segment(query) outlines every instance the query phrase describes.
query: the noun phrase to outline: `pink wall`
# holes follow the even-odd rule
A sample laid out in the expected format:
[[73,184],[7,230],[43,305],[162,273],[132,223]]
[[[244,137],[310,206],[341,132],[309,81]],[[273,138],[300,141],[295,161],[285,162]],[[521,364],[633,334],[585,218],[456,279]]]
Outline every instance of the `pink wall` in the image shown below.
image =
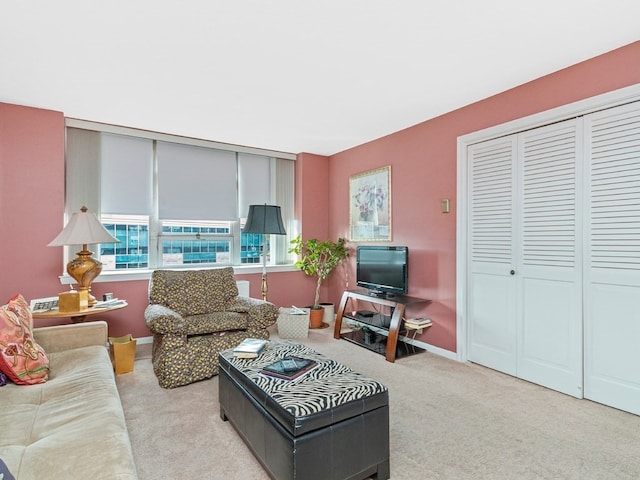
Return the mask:
[[[434,325],[420,339],[453,352],[456,347],[455,221],[456,209],[456,142],[458,136],[640,82],[640,41],[630,45],[415,126],[330,157],[301,153],[296,164],[297,189],[296,193],[297,215],[304,238],[336,239],[348,235],[348,181],[350,175],[387,165],[392,165],[392,193],[393,244],[410,246],[410,294],[432,299],[433,303],[422,311],[408,311],[412,315],[426,314],[434,320]],[[63,226],[64,190],[64,113],[0,103],[0,269],[0,304],[20,291],[26,298],[53,296],[64,290],[57,279],[63,268],[60,248],[45,247]],[[136,337],[149,335],[142,316],[147,303],[148,281],[94,283],[96,297],[107,291],[128,300],[130,307],[107,315],[111,335],[118,336],[131,333]],[[313,300],[314,280],[297,271],[269,273],[269,299],[278,305],[307,305]],[[322,293],[321,301],[339,301],[343,288],[355,286],[353,259],[330,277]],[[252,297],[260,297],[260,274],[238,275],[250,281]],[[451,214],[440,214],[441,198],[451,199]]]
[[[296,218],[300,219],[299,231],[304,239],[316,238],[322,240],[330,239],[329,234],[329,211],[328,207],[330,190],[329,179],[329,157],[306,153],[301,153],[298,157],[296,163],[296,192],[295,196],[296,210]],[[292,303],[299,306],[307,306],[313,304],[317,279],[296,271],[296,290],[305,292],[303,301],[298,304],[291,302],[282,303],[283,306]],[[339,298],[330,298],[328,291],[329,279],[324,281],[321,290],[320,302],[337,302]]]
[[0,103],[0,267],[2,271],[0,278],[0,305],[17,293],[22,293],[28,301],[34,297],[53,296],[63,290],[57,278],[62,270],[61,248],[45,247],[59,232],[63,225],[64,199],[64,120],[63,113]]
[[[329,201],[330,232],[332,237],[345,236],[348,230],[348,184],[350,175],[391,164],[393,238],[391,244],[410,246],[410,295],[432,299],[433,303],[421,311],[409,310],[408,315],[424,315],[432,318],[434,324],[419,339],[449,351],[456,351],[456,198],[457,140],[459,136],[640,82],[640,41],[536,80],[407,129],[332,156],[330,160]],[[332,278],[331,289],[333,297],[339,295],[345,284],[344,276]],[[451,214],[440,213],[440,199],[451,199]],[[352,259],[348,275],[353,282],[355,268]]]

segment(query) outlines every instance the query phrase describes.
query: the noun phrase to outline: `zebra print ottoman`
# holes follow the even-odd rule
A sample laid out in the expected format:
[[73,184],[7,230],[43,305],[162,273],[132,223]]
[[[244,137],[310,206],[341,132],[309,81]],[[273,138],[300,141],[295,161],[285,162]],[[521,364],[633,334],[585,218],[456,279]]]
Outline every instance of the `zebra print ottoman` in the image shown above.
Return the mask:
[[[369,478],[388,479],[390,474],[389,457],[389,419],[388,390],[381,383],[357,373],[301,344],[287,340],[271,342],[255,360],[236,359],[230,349],[220,353],[219,386],[220,416],[225,421],[229,420],[271,477],[278,480],[355,480]],[[289,354],[314,360],[320,364],[304,376],[291,381],[268,378],[258,373],[261,368]]]

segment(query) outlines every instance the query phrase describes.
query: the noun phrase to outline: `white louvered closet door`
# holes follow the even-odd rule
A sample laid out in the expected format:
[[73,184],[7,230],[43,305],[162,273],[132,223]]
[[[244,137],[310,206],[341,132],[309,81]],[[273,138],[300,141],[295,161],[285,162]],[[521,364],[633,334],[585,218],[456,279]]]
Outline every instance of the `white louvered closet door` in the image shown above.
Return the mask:
[[588,214],[591,222],[585,227],[585,378],[585,397],[636,414],[640,414],[640,104],[636,103],[585,116],[585,130],[587,158],[586,193]]
[[578,127],[575,119],[557,124],[469,146],[469,266],[468,289],[469,360],[571,395],[582,397],[581,263],[576,243],[579,203],[579,190],[576,184],[578,145],[576,139]]
[[518,209],[517,214],[518,234],[516,279],[518,284],[517,345],[517,376],[527,380],[582,399],[582,258],[580,248],[581,240],[581,162],[576,160],[581,157],[581,121],[569,120],[518,134]]
[[470,146],[468,154],[469,164],[469,221],[467,229],[469,236],[467,257],[469,266],[467,282],[468,302],[468,337],[469,359],[474,362],[516,376],[516,283],[511,272],[515,268],[514,233],[514,203],[515,185],[514,162],[516,151],[516,137],[512,136]]

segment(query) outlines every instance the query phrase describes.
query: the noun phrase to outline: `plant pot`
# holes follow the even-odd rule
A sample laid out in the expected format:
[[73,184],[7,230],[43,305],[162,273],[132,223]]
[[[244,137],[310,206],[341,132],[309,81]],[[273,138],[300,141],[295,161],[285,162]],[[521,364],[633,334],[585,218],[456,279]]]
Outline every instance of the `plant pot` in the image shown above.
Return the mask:
[[324,309],[323,322],[323,323],[330,324],[334,319],[334,305],[331,303],[320,303],[320,306]]
[[310,321],[309,328],[314,329],[323,328],[323,321],[325,310],[321,307],[316,308],[310,307],[309,317]]

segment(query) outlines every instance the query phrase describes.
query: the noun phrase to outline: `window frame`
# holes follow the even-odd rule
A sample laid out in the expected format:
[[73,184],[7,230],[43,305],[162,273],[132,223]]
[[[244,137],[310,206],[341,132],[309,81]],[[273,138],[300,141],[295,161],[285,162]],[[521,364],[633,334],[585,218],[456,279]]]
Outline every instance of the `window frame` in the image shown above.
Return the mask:
[[[212,141],[179,136],[70,118],[65,118],[65,133],[71,128],[107,134],[122,135],[152,140],[154,153],[153,194],[154,207],[148,222],[148,268],[104,270],[95,281],[133,280],[149,278],[152,271],[158,268],[177,268],[181,269],[198,268],[213,268],[229,265],[243,273],[261,273],[262,263],[241,264],[242,233],[240,224],[246,219],[229,220],[230,233],[209,233],[200,235],[208,240],[229,240],[230,263],[205,263],[173,265],[163,265],[162,260],[162,241],[171,240],[193,241],[197,236],[193,233],[168,233],[162,231],[162,221],[158,217],[158,190],[156,142],[165,142],[230,151],[240,154],[247,154],[265,156],[271,158],[272,171],[276,170],[275,165],[278,159],[296,161],[296,155],[291,153],[233,145]],[[270,247],[270,261],[267,265],[268,271],[294,271],[293,260],[290,256],[275,259],[278,255],[282,256],[282,248],[276,248],[276,236],[271,236],[268,240]],[[65,224],[72,213],[79,208],[67,192],[65,218]],[[287,239],[295,237],[298,223],[291,213],[287,230]],[[73,247],[65,247],[64,252],[64,265],[77,249]],[[79,180],[68,172],[73,169],[73,165],[67,170],[67,185]],[[60,277],[62,283],[72,283],[72,279],[65,273]],[[291,196],[289,208],[293,213],[295,199]],[[290,188],[295,190],[295,177]],[[94,211],[99,218],[102,211]],[[276,195],[273,189],[272,198]],[[98,205],[100,204],[98,192]]]

